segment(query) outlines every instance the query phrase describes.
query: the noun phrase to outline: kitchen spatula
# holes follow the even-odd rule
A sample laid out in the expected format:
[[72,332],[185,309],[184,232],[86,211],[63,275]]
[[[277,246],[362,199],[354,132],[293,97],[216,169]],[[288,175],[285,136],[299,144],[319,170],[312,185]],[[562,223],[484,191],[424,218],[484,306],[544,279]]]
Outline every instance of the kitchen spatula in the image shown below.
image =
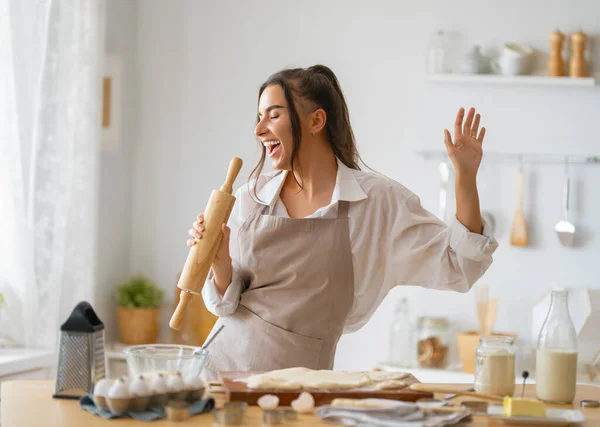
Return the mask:
[[524,177],[523,168],[520,166],[517,179],[518,185],[518,194],[517,207],[513,219],[510,237],[510,244],[513,246],[524,247],[528,245],[527,227],[523,210],[523,185]]
[[560,241],[563,246],[572,246],[574,238],[575,226],[568,220],[569,200],[569,192],[570,182],[568,173],[565,173],[565,180],[563,186],[563,219],[556,224],[555,230]]

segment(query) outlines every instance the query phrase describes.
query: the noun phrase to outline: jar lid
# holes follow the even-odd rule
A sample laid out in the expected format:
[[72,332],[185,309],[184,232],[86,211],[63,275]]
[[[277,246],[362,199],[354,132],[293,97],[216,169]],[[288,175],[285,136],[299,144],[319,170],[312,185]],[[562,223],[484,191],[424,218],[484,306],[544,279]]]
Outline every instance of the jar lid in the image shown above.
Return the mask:
[[418,325],[420,326],[437,327],[447,327],[448,325],[448,321],[446,318],[440,317],[433,317],[426,316],[422,317],[419,317],[418,321]]
[[480,343],[483,344],[513,344],[514,342],[514,337],[508,336],[482,336],[484,337],[480,337]]

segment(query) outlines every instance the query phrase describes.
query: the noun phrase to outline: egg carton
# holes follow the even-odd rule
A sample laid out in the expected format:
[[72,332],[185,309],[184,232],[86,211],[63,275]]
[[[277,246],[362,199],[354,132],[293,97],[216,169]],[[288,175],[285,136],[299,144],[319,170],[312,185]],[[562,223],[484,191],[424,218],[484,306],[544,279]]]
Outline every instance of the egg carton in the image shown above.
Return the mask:
[[160,408],[166,406],[168,402],[172,401],[187,402],[194,402],[203,398],[205,387],[202,385],[191,386],[182,384],[181,387],[168,389],[163,392],[157,392],[147,387],[145,378],[141,377],[129,383],[126,378],[122,377],[110,384],[110,380],[99,381],[94,390],[93,399],[98,409],[105,411],[109,411],[116,415],[122,414],[128,411],[141,412],[154,408]]

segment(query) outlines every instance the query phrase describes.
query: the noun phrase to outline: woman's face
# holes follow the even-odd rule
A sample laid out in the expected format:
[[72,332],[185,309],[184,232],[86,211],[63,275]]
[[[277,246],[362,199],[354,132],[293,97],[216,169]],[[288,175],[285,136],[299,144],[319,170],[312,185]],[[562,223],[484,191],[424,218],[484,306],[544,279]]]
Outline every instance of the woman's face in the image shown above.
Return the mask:
[[[290,114],[288,108],[283,89],[278,85],[270,85],[262,93],[259,101],[258,118],[258,122],[255,129],[255,134],[261,141],[266,150],[266,153],[272,161],[272,166],[274,170],[290,170],[293,142]],[[302,117],[300,119],[302,123]]]

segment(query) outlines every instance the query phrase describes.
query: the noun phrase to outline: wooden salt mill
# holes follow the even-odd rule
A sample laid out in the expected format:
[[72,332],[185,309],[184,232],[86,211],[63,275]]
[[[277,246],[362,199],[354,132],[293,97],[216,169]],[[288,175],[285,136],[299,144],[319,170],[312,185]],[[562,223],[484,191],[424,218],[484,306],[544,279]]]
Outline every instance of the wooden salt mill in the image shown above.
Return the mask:
[[563,43],[566,36],[558,30],[556,30],[551,33],[550,37],[551,45],[551,49],[548,64],[548,76],[557,77],[561,76],[565,76],[565,68],[562,55]]
[[581,31],[571,34],[571,46],[572,54],[570,60],[569,73],[570,77],[585,77],[587,73],[586,72],[585,47],[585,43],[587,39],[587,35]]

